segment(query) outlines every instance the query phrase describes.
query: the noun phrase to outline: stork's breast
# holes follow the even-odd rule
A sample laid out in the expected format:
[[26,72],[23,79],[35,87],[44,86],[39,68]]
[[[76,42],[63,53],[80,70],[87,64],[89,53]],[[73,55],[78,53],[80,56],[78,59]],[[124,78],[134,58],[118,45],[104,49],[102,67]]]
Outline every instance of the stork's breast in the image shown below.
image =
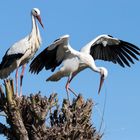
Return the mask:
[[41,42],[39,41],[37,37],[35,37],[31,42],[30,46],[31,44],[31,51],[33,55],[35,54],[40,47]]
[[66,71],[70,73],[76,71],[79,67],[79,59],[76,57],[72,57],[74,58],[69,58],[64,61],[63,63],[63,67],[65,70]]

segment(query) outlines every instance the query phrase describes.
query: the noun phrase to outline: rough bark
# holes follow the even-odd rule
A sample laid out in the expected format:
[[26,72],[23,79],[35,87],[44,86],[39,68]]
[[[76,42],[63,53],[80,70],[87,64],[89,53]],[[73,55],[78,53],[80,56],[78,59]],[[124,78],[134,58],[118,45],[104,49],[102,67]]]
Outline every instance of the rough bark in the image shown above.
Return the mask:
[[91,114],[93,106],[92,100],[84,101],[83,97],[80,95],[70,103],[70,102],[64,98],[63,103],[61,108],[59,107],[57,99],[57,94],[51,94],[49,98],[45,97],[42,97],[40,93],[28,96],[16,97],[14,94],[14,85],[12,80],[4,80],[5,93],[3,90],[1,85],[0,88],[0,111],[4,111],[7,115],[6,120],[10,127],[1,123],[0,124],[0,133],[7,137],[7,139],[12,140],[101,140],[101,135],[97,133],[96,129],[91,123]]

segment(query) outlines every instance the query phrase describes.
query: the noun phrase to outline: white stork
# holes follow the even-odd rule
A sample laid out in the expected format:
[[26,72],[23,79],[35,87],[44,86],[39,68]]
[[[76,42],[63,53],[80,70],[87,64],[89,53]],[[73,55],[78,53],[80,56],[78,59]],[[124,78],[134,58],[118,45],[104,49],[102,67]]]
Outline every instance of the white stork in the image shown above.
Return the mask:
[[54,71],[56,67],[63,63],[63,64],[59,70],[47,79],[47,81],[57,81],[61,79],[63,77],[68,76],[68,80],[66,84],[66,90],[68,95],[68,90],[69,90],[75,94],[71,88],[70,89],[69,85],[74,76],[76,76],[78,73],[86,68],[89,68],[94,71],[100,74],[101,75],[99,88],[98,92],[99,94],[104,80],[107,77],[108,73],[107,69],[103,67],[97,67],[95,63],[95,60],[99,60],[98,59],[106,61],[112,61],[115,65],[117,62],[120,66],[125,67],[125,64],[126,65],[130,67],[129,61],[130,62],[134,64],[133,58],[137,60],[139,60],[137,56],[138,55],[139,57],[140,53],[140,49],[136,46],[132,44],[122,40],[120,40],[109,35],[101,35],[97,37],[90,42],[85,46],[82,48],[80,52],[73,49],[69,44],[69,35],[64,35],[55,41],[43,51],[33,60],[30,66],[30,69],[31,73],[37,73],[37,74],[45,67],[46,71],[47,70],[51,69],[52,73]]
[[18,97],[18,80],[17,82],[18,76],[18,69],[21,65],[22,67],[22,71],[20,77],[20,97],[22,94],[22,81],[26,64],[27,63],[28,63],[30,59],[32,59],[34,55],[39,48],[41,44],[41,38],[37,23],[36,22],[36,18],[44,29],[41,19],[40,14],[40,10],[36,8],[33,8],[31,12],[32,24],[32,28],[31,33],[21,40],[15,43],[12,47],[7,50],[5,55],[4,56],[0,65],[0,79],[4,79],[8,77],[12,71],[13,72],[16,68],[16,94]]

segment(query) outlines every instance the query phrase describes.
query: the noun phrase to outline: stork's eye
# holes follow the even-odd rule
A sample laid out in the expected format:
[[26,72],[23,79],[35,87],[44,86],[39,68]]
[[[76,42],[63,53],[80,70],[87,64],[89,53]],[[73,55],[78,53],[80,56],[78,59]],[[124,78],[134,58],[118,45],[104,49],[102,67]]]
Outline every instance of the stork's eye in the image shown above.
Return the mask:
[[37,11],[35,10],[34,11],[37,15]]

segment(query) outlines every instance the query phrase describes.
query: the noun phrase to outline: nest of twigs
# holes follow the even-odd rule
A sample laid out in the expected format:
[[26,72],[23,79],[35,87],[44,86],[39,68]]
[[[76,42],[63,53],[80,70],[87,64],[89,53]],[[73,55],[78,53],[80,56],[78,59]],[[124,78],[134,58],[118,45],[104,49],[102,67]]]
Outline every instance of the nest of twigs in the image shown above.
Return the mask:
[[96,129],[91,123],[91,113],[93,105],[92,99],[85,102],[82,96],[80,95],[70,103],[68,100],[64,99],[63,102],[62,107],[58,106],[57,94],[51,94],[49,98],[45,97],[42,97],[40,93],[32,94],[28,97],[24,96],[20,97],[15,97],[13,87],[14,85],[12,80],[7,80],[4,82],[5,90],[5,94],[1,86],[0,91],[0,110],[5,112],[8,126],[4,124],[0,123],[0,133],[7,137],[7,139],[12,140],[101,140],[101,135],[97,133]]

